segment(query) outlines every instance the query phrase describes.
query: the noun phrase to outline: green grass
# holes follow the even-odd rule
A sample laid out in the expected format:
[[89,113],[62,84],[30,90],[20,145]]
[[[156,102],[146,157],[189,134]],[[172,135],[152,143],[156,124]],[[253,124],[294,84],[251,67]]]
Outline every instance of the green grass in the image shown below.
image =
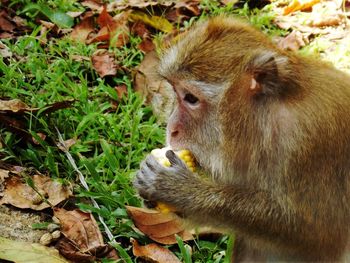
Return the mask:
[[[34,10],[22,11],[32,2],[25,0],[13,0],[10,5],[23,7],[17,10],[18,14],[25,17],[33,29],[31,33],[14,40],[1,40],[15,55],[9,59],[0,58],[0,97],[20,99],[32,107],[43,107],[48,104],[71,99],[76,100],[72,107],[47,114],[42,111],[24,115],[26,129],[40,144],[34,144],[7,130],[0,125],[0,159],[10,163],[35,168],[65,182],[76,182],[75,193],[80,208],[102,216],[115,237],[124,244],[131,237],[136,237],[141,243],[150,241],[132,230],[132,223],[125,210],[125,205],[141,206],[141,202],[135,193],[131,181],[141,161],[151,149],[162,146],[165,140],[164,125],[158,124],[149,107],[145,106],[140,95],[134,92],[131,73],[126,71],[118,71],[117,76],[101,79],[93,69],[90,61],[75,61],[73,56],[85,56],[89,59],[98,46],[74,43],[67,38],[48,38],[47,44],[43,44],[44,36],[38,37],[41,27],[35,23],[35,17],[41,14]],[[224,262],[225,251],[229,254],[233,251],[226,248],[229,239],[224,236],[217,241],[197,240],[190,242],[192,249],[192,259],[190,256],[189,247],[179,239],[177,244],[171,247],[184,262]],[[269,9],[260,12],[246,8],[233,10],[229,7],[219,7],[216,1],[202,1],[201,7],[205,10],[200,20],[210,15],[233,14],[247,18],[256,26],[272,34],[282,33],[271,25],[272,16]],[[142,39],[131,36],[130,44],[122,48],[109,48],[115,55],[117,61],[125,67],[131,69],[138,65],[143,58],[143,54],[136,48]],[[76,142],[69,150],[80,170],[84,175],[91,191],[80,188],[74,169],[64,153],[57,148],[58,136],[56,126],[65,140],[74,138]],[[37,1],[38,4],[47,4],[51,9],[59,8],[62,12],[83,10],[82,6],[75,1],[69,0],[53,0],[51,1]],[[119,100],[114,86],[125,84],[128,89],[128,95]],[[93,197],[102,209],[96,209],[85,201],[87,197]],[[132,254],[129,246],[123,247],[116,245],[120,255],[127,253]],[[197,18],[193,18],[184,24],[189,27]],[[41,140],[37,133],[46,134],[45,140]]]

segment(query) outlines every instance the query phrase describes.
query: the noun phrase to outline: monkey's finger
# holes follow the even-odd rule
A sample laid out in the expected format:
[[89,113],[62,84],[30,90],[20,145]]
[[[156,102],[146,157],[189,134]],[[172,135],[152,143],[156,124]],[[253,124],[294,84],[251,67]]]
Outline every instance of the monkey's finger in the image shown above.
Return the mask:
[[146,165],[149,169],[149,171],[151,171],[156,174],[159,174],[160,172],[165,170],[164,166],[158,162],[158,160],[151,154],[147,156],[145,161]]
[[171,164],[171,166],[177,166],[182,168],[187,169],[186,164],[173,152],[175,151],[169,150],[166,153],[166,157],[167,157]]
[[140,170],[142,173],[144,177],[148,177],[149,179],[152,178],[152,180],[155,176],[155,173],[154,172],[147,162],[148,161],[143,161],[141,165]]
[[149,187],[150,188],[147,184],[147,182],[144,177],[143,173],[140,171],[138,171],[138,172],[135,179],[133,183],[134,187],[138,190],[139,195],[144,199],[149,199],[150,195],[150,194],[148,191]]

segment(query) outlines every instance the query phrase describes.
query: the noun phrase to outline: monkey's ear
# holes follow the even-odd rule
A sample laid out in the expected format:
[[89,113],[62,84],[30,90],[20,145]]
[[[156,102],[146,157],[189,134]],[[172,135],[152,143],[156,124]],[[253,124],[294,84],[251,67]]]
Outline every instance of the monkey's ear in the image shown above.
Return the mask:
[[248,90],[254,95],[277,95],[282,93],[286,90],[283,90],[285,79],[285,74],[289,71],[288,58],[273,51],[260,51],[255,53],[249,61],[247,71],[252,76],[250,85]]

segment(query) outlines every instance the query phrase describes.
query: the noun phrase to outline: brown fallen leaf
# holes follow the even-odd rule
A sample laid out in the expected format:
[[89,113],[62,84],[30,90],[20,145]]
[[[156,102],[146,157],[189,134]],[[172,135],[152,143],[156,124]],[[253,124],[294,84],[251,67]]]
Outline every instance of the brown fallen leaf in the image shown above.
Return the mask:
[[93,17],[86,17],[77,25],[74,28],[69,37],[76,41],[84,43],[88,38],[88,37],[94,30],[94,23]]
[[[47,135],[43,133],[39,132],[35,134],[43,141],[46,139]],[[33,135],[32,139],[33,143],[37,145],[40,145],[40,141],[38,141]]]
[[103,8],[103,4],[101,2],[92,0],[86,0],[81,2],[81,5],[90,9],[96,13],[100,13],[101,12]]
[[59,141],[57,144],[58,148],[62,151],[64,152],[68,151],[70,147],[74,145],[77,141],[77,139],[71,138],[73,139],[69,139],[64,141],[64,145],[62,145]]
[[156,6],[160,5],[161,6],[168,7],[172,5],[178,1],[170,0],[147,0],[149,1],[141,0],[129,0],[127,1],[114,1],[109,4],[107,8],[107,10],[111,11],[122,10],[132,8],[144,9],[144,8],[152,6]]
[[14,23],[13,24],[12,20],[10,16],[9,17],[5,10],[2,10],[0,13],[0,30],[9,32],[13,32],[16,27]]
[[142,232],[150,238],[155,241],[162,244],[173,244],[177,243],[175,235],[176,234],[184,240],[192,240],[193,238],[192,234],[188,231],[185,230],[184,223],[179,217],[172,213],[165,214],[158,211],[149,209],[129,206],[126,206],[129,215],[132,219],[136,227]]
[[109,52],[106,50],[98,50],[93,54],[92,59],[92,63],[94,68],[97,72],[101,78],[102,78],[108,75],[116,75],[117,71],[117,66],[115,62],[114,54]]
[[50,113],[57,110],[67,108],[72,106],[72,104],[77,100],[68,100],[57,102],[50,104],[44,106],[44,107],[40,108],[36,107],[34,108],[30,107],[19,99],[13,99],[11,100],[0,100],[0,115],[5,114],[3,115],[14,114],[22,114],[25,112],[36,112],[40,110],[44,113]]
[[8,58],[12,57],[13,54],[12,53],[10,49],[4,44],[0,41],[0,56],[2,56],[4,58]]
[[18,99],[13,99],[11,100],[0,100],[0,111],[9,111],[15,113],[21,111],[27,111],[34,110],[27,105],[25,103]]
[[134,77],[134,87],[135,91],[140,92],[146,99],[146,103],[152,105],[152,109],[154,113],[158,118],[158,120],[163,121],[167,119],[170,115],[174,106],[175,98],[172,88],[168,82],[160,78],[156,70],[158,66],[159,60],[156,51],[152,51],[145,54],[144,59],[139,66],[136,73]]
[[[3,193],[3,196],[0,200],[0,204],[10,204],[16,207],[21,208],[29,208],[35,210],[42,210],[51,206],[50,205],[54,206],[65,200],[72,195],[72,185],[64,185],[57,181],[55,181],[48,177],[40,174],[35,174],[31,179],[36,191],[31,187],[25,181],[21,176],[15,175],[10,176],[4,180],[5,189]],[[45,202],[43,198],[44,198],[49,202]],[[37,190],[40,194],[36,193]]]
[[54,208],[54,216],[59,219],[61,227],[61,231],[65,238],[60,240],[57,246],[60,252],[66,257],[74,262],[89,261],[95,261],[96,259],[106,257],[108,254],[110,258],[118,258],[116,252],[111,252],[112,248],[103,242],[103,238],[95,219],[91,213],[87,213],[77,209],[70,211],[68,211],[62,208]]
[[97,20],[97,22],[101,29],[99,31],[95,36],[87,41],[87,43],[101,42],[105,41],[109,41],[110,46],[119,47],[123,46],[128,43],[129,39],[129,35],[128,18],[129,12],[123,12],[113,17],[107,12],[106,6],[104,6]]
[[334,13],[332,14],[326,14],[318,15],[317,17],[313,16],[310,20],[309,25],[315,27],[322,27],[333,26],[337,26],[344,22],[345,20],[345,16],[341,13]]
[[151,52],[152,51],[156,49],[155,45],[151,39],[143,39],[141,43],[138,46],[139,49],[145,53]]
[[134,256],[142,258],[146,260],[151,260],[152,262],[163,263],[181,263],[181,261],[168,249],[158,245],[154,243],[143,246],[139,245],[139,244],[135,239],[131,239],[131,242],[133,246],[133,252]]
[[321,1],[322,0],[293,0],[288,6],[284,8],[283,13],[283,15],[287,15],[297,11],[301,11],[309,9],[313,6]]
[[298,31],[293,31],[293,32],[289,34],[289,35],[278,42],[278,46],[282,49],[296,51],[300,49],[302,47],[306,45],[302,33],[301,33]]
[[121,85],[117,86],[116,85],[115,89],[117,92],[118,98],[121,99],[122,99],[123,96],[127,96],[127,86],[124,84]]
[[6,128],[19,136],[23,139],[29,141],[33,143],[38,143],[33,138],[28,130],[27,126],[27,122],[25,120],[24,115],[28,112],[37,112],[41,109],[41,113],[49,113],[61,109],[70,107],[76,100],[70,100],[52,103],[41,108],[34,108],[30,107],[23,102],[17,99],[12,100],[0,100],[0,121],[3,125]]
[[225,5],[229,5],[229,4],[233,5],[237,3],[239,1],[237,0],[220,0],[221,3]]
[[68,11],[66,14],[72,17],[73,18],[74,18],[78,17],[84,13],[83,11]]
[[155,50],[155,45],[152,40],[152,38],[150,32],[147,28],[145,24],[141,21],[137,21],[132,25],[131,29],[131,33],[135,34],[140,37],[142,38],[142,42],[138,45],[138,48],[145,53],[147,53],[153,50]]

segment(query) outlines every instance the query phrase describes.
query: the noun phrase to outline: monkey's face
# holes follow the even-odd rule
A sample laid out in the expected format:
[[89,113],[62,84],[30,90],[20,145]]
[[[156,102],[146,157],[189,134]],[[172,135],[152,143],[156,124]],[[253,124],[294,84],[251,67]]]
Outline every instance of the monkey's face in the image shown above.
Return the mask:
[[210,161],[204,160],[220,146],[220,128],[217,124],[217,108],[219,97],[215,88],[210,84],[204,83],[197,81],[179,80],[175,80],[171,82],[177,98],[177,104],[169,119],[167,127],[167,142],[174,150],[183,149],[189,149],[195,156],[200,163],[204,165]]

